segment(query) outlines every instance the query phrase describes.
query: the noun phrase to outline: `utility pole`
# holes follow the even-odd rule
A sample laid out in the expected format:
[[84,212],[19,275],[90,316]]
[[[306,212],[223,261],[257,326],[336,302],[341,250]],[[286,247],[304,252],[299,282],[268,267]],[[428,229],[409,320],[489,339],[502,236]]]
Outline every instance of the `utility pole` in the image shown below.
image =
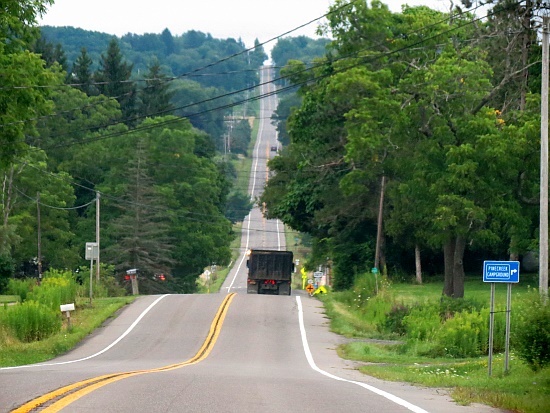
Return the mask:
[[97,246],[96,269],[96,281],[99,282],[100,276],[100,251],[99,253],[100,247],[100,194],[97,190],[96,192],[96,240]]
[[37,192],[37,201],[36,199],[37,205],[37,238],[38,236],[37,243],[37,250],[38,258],[37,262],[38,276],[38,285],[41,285],[42,273],[41,248],[41,227],[40,204],[40,192]]
[[383,217],[382,219],[383,213],[384,200],[385,188],[385,183],[386,179],[384,174],[381,179],[381,184],[379,205],[378,218],[377,232],[375,252],[375,258],[374,267],[379,269],[379,265],[381,244],[382,233]]
[[541,148],[540,171],[540,205],[539,248],[539,293],[546,299],[548,292],[548,254],[549,250],[548,237],[548,138],[548,105],[549,83],[549,48],[548,44],[549,38],[549,17],[544,15],[542,29],[542,76],[541,99]]

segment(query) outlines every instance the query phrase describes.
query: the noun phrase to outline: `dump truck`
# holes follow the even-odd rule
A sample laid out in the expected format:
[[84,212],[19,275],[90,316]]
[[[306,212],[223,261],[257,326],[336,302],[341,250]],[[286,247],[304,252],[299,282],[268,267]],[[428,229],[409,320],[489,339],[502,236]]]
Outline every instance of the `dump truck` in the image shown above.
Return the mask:
[[247,264],[248,270],[247,293],[254,294],[291,295],[291,279],[294,269],[293,252],[287,251],[252,249],[247,252],[248,257]]

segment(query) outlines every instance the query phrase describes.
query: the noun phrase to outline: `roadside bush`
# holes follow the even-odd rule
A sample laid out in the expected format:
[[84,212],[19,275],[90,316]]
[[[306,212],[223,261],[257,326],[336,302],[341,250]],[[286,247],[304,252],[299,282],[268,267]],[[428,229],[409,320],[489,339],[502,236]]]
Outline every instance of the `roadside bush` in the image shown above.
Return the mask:
[[487,321],[480,313],[463,311],[459,313],[455,313],[453,317],[448,319],[443,325],[437,336],[438,347],[449,357],[462,358],[480,356],[485,339],[488,335],[486,325]]
[[36,301],[44,305],[57,312],[61,304],[74,303],[76,299],[77,286],[74,278],[71,272],[67,271],[51,270],[45,273],[41,285],[28,294],[27,299]]
[[[111,265],[104,265],[102,264],[100,268],[100,278],[98,283],[96,280],[95,270],[93,270],[92,281],[92,292],[94,298],[119,297],[127,295],[124,287],[120,285],[115,276],[115,268]],[[84,298],[89,297],[89,287],[90,283],[89,268],[82,267],[79,272],[82,276],[82,285],[78,286],[77,296]],[[84,274],[88,274],[85,277]]]
[[441,328],[441,321],[439,313],[439,306],[436,304],[427,304],[417,306],[411,309],[410,313],[403,318],[403,324],[405,328],[408,341],[435,341],[437,334]]
[[[376,281],[374,274],[367,273],[356,277],[353,288],[354,300],[353,305],[359,308],[363,308],[367,305],[369,300],[377,294]],[[378,276],[378,286],[380,292],[383,277]]]
[[402,336],[406,334],[406,328],[403,321],[405,317],[410,314],[411,308],[403,304],[394,304],[389,312],[386,313],[384,321],[380,324],[382,329],[387,332],[396,334]]
[[44,339],[57,332],[59,332],[62,326],[61,314],[57,311],[52,310],[47,306],[32,300],[28,300],[23,303],[10,307],[2,318],[5,322],[8,328],[12,330],[14,334],[20,341],[27,342],[35,341]]
[[533,292],[521,305],[512,331],[513,347],[518,357],[527,363],[533,371],[537,371],[549,365],[550,365],[550,304],[544,303],[538,294]]
[[4,290],[5,291],[10,278],[13,274],[14,270],[13,260],[6,254],[0,254],[0,294],[4,294]]
[[462,298],[453,298],[445,296],[442,296],[440,302],[440,315],[443,321],[452,317],[457,313],[464,312],[479,312],[484,307],[479,303],[475,302],[475,301]]
[[26,300],[28,295],[33,289],[36,285],[36,278],[28,278],[24,279],[10,279],[8,282],[7,291],[6,289],[7,294],[12,295],[18,295],[22,302]]

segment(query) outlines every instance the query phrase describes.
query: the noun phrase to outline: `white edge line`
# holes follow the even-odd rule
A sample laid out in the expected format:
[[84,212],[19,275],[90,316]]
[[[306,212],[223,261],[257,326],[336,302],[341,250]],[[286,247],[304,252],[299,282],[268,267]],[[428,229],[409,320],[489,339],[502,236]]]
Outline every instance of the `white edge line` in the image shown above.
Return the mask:
[[112,343],[108,346],[102,350],[96,353],[86,357],[80,359],[67,361],[63,362],[53,363],[43,363],[26,365],[9,367],[0,368],[0,370],[6,370],[22,368],[35,367],[50,366],[67,364],[79,362],[87,360],[95,357],[102,354],[110,349],[123,339],[127,335],[128,335],[141,320],[158,302],[170,294],[166,294],[159,297],[145,309],[126,331],[120,336]]
[[415,413],[428,413],[427,411],[400,398],[392,394],[367,384],[342,378],[329,373],[321,369],[315,364],[307,339],[303,316],[303,309],[301,299],[298,295],[296,299],[298,305],[299,315],[299,324],[303,346],[306,358],[311,368],[321,374],[325,376],[338,381],[342,381],[355,384],[364,388],[389,400],[406,408]]

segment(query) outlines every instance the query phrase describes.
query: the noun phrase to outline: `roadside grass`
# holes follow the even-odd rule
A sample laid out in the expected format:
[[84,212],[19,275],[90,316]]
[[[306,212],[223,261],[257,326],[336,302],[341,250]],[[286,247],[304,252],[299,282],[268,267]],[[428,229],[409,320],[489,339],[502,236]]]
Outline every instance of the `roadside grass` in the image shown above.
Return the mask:
[[424,386],[450,388],[450,394],[458,404],[466,405],[476,402],[517,412],[532,413],[540,413],[547,412],[550,405],[550,396],[548,392],[550,385],[550,368],[534,372],[522,362],[512,357],[510,361],[511,368],[508,373],[504,373],[504,358],[502,354],[497,354],[493,360],[493,375],[488,377],[488,358],[452,360],[446,359],[423,359],[416,357],[409,357],[387,349],[388,346],[363,343],[356,345],[340,349],[340,356],[355,360],[368,360],[368,364],[362,366],[358,369],[365,374],[391,381],[402,381]]
[[[404,283],[392,283],[391,287],[391,291],[399,302],[407,304],[419,303],[436,299],[441,296],[443,287],[441,276],[422,284]],[[480,275],[470,274],[466,279],[464,298],[483,304],[489,305],[490,301],[490,284],[483,282]],[[538,274],[522,274],[521,283],[512,285],[512,295],[526,292],[534,286],[538,285]],[[507,284],[497,284],[495,287],[495,304],[506,306]],[[512,310],[514,304],[512,298]]]
[[15,303],[20,301],[20,297],[17,295],[0,295],[0,305]]
[[[504,354],[494,353],[492,368],[492,377],[488,375],[488,356],[468,358],[430,357],[423,356],[430,350],[430,343],[406,341],[406,338],[382,332],[377,324],[380,320],[380,313],[390,310],[386,300],[377,300],[371,297],[368,305],[354,305],[356,299],[350,299],[351,291],[326,294],[319,298],[324,302],[327,315],[331,321],[331,330],[350,338],[350,342],[340,346],[337,351],[341,357],[359,362],[361,372],[385,380],[406,382],[426,386],[447,388],[456,402],[460,404],[480,403],[516,412],[529,413],[541,413],[550,411],[550,367],[534,371],[523,361],[514,356],[513,349],[510,355],[508,372],[504,373]],[[443,285],[442,280],[422,284],[392,283],[385,293],[391,296],[392,302],[410,305],[440,300]],[[465,298],[489,306],[490,298],[490,286],[472,277],[467,279],[465,287]],[[511,321],[514,322],[514,300],[531,289],[528,274],[521,283],[512,287],[512,308]],[[506,308],[506,285],[497,285],[495,297],[496,306],[501,311]],[[385,339],[388,343],[379,343],[379,339]]]
[[[76,311],[71,312],[71,328],[68,327],[66,318],[63,314],[63,327],[60,332],[40,341],[25,343],[18,340],[4,328],[0,327],[0,367],[16,366],[43,362],[65,353],[76,345],[124,306],[134,301],[135,297],[130,296],[110,298],[100,298],[94,299],[92,307],[84,298],[77,301]],[[4,310],[0,309],[0,319]]]

